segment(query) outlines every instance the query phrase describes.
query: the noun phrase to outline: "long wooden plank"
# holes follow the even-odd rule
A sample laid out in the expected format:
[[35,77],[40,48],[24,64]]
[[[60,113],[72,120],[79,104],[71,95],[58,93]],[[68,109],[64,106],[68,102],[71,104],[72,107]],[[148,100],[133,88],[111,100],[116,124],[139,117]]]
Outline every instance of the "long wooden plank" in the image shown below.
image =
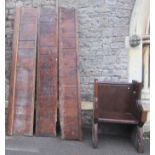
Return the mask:
[[62,138],[65,139],[76,140],[80,140],[81,138],[81,128],[80,97],[79,88],[80,84],[79,80],[78,53],[78,41],[77,30],[78,32],[77,23],[77,17],[75,9],[70,9],[60,8],[59,11],[59,101],[60,121]]
[[47,8],[45,8],[40,10],[39,30],[38,31],[38,49],[37,78],[37,94],[36,115],[36,135],[41,136],[56,136],[56,132],[57,110],[57,48],[58,44],[57,35],[57,16],[55,11],[51,9]]
[[14,37],[13,44],[13,52],[12,69],[10,95],[9,99],[8,124],[8,134],[11,135],[26,135],[30,136],[33,135],[33,126],[34,106],[34,102],[35,84],[36,52],[37,29],[37,18],[38,10],[33,8],[18,8],[16,12],[15,27]]

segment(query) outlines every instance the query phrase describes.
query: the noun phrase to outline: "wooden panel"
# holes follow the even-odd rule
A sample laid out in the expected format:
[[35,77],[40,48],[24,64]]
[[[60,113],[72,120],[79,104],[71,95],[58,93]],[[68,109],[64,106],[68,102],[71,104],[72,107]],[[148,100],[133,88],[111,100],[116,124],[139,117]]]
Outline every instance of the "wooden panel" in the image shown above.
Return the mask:
[[74,9],[70,9],[60,8],[59,11],[59,99],[60,121],[62,138],[65,139],[76,140],[81,139],[81,127],[80,98],[79,89],[80,81],[79,83],[78,53],[78,46],[77,25],[77,17],[76,13]]
[[133,89],[132,84],[109,84],[103,83],[105,84],[99,83],[98,90],[98,103],[97,103],[99,108],[98,111],[99,114],[102,118],[102,114],[105,112],[110,112],[127,113],[131,113],[132,94]]
[[37,94],[36,115],[36,134],[40,136],[55,136],[56,134],[57,109],[57,48],[57,41],[57,19],[56,12],[55,12],[50,9],[49,11],[48,7],[40,10],[39,30],[38,31],[38,49],[37,80]]
[[100,120],[104,122],[122,123],[133,124],[138,124],[140,121],[143,110],[140,108],[140,104],[137,102],[140,96],[141,84],[133,81],[133,83],[109,83],[97,82],[95,79],[95,83],[94,104],[94,120]]
[[[29,135],[29,136],[33,135],[33,126],[34,106],[34,102],[35,84],[36,52],[37,29],[37,19],[38,9],[30,8],[17,8],[16,12],[15,23],[15,27],[13,43],[13,50],[12,69],[11,78],[10,89],[8,119],[8,134],[11,135]],[[33,18],[33,20],[29,20],[29,18]]]

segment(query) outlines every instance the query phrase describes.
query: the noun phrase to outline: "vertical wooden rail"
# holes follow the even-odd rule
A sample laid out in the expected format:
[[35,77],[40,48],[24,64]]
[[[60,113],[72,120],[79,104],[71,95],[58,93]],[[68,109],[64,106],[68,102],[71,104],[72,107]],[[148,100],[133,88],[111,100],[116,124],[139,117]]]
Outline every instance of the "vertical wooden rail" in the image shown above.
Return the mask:
[[93,109],[93,124],[94,122],[97,123],[97,121],[95,117],[96,116],[97,118],[98,114],[97,111],[98,113],[97,106],[98,98],[99,84],[97,79],[95,79],[94,82],[94,96]]
[[77,140],[81,139],[81,112],[79,87],[80,83],[79,76],[78,53],[78,49],[77,22],[77,18],[75,9],[70,9],[60,8],[59,11],[59,99],[60,121],[62,138],[64,139]]
[[38,37],[38,62],[37,67],[38,65],[37,74],[37,94],[36,115],[36,134],[40,136],[56,136],[56,132],[57,110],[57,51],[58,53],[57,48],[58,44],[57,37],[58,36],[57,31],[57,18],[56,11],[51,9],[52,8],[44,8],[40,10],[39,28]]
[[14,24],[14,33],[13,40],[12,55],[11,72],[10,84],[9,99],[8,110],[7,127],[7,134],[9,135],[13,135],[13,128],[14,120],[14,116],[15,108],[14,110],[15,102],[15,89],[16,75],[15,77],[16,73],[16,69],[17,57],[18,45],[19,33],[20,17],[20,8],[16,8],[16,14]]

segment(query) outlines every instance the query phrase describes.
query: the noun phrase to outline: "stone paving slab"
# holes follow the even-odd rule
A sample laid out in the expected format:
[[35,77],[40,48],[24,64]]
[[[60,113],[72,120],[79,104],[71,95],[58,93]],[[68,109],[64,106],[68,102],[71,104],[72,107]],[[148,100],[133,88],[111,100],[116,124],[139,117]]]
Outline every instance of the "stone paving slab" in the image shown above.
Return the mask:
[[[92,148],[91,137],[90,135],[88,136],[89,135],[85,136],[83,141],[79,142],[80,141],[67,141],[63,140],[62,141],[60,137],[53,138],[55,137],[6,137],[6,155],[139,155],[136,150],[133,146],[129,139],[121,137],[111,136],[102,136],[100,137],[100,141],[98,149],[94,149]],[[149,155],[150,153],[150,144],[149,139],[145,140],[145,151],[143,155]]]

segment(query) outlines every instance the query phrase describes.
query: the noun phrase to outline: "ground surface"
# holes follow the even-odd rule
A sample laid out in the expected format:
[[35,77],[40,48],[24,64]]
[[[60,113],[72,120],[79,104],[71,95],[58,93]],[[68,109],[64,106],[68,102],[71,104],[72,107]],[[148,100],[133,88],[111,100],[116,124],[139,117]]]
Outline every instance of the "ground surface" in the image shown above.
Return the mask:
[[[99,145],[98,149],[94,149],[92,148],[91,137],[91,133],[87,132],[85,135],[84,139],[82,142],[74,141],[67,141],[63,140],[62,141],[60,137],[52,138],[54,137],[6,137],[6,155],[139,155],[132,144],[129,139],[121,137],[111,136],[100,136]],[[149,140],[145,140],[145,151],[143,155],[149,155],[150,153],[149,144],[150,146]]]

